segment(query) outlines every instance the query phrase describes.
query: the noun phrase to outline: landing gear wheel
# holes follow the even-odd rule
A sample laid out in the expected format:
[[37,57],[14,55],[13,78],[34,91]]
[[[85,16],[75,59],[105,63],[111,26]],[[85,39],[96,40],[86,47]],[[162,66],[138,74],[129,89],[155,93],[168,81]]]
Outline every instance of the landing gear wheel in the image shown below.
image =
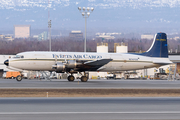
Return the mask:
[[81,82],[87,82],[88,80],[89,79],[85,76],[82,76],[81,78]]
[[22,79],[22,76],[18,75],[16,78],[16,79],[19,83]]
[[69,76],[68,77],[68,81],[73,82],[75,78],[75,77],[71,75]]

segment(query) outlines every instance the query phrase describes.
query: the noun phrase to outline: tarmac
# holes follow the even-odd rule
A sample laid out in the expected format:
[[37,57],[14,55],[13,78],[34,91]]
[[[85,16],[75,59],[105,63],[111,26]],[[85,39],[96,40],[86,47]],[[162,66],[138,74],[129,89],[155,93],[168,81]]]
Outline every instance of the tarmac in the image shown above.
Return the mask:
[[[180,97],[116,97],[89,97],[47,97],[45,93],[45,95],[42,99],[42,97],[10,97],[12,98],[2,97],[0,99],[0,119],[5,120],[30,120],[34,119],[43,120],[50,120],[48,119],[57,120],[81,120],[79,119],[88,120],[136,120],[134,119],[142,120],[149,119],[168,120],[172,119],[175,120],[180,118]],[[24,93],[26,93],[25,89],[37,91],[35,90],[54,90],[58,92],[58,90],[66,92],[65,90],[75,91],[76,90],[81,90],[76,93],[80,93],[84,94],[82,90],[92,91],[101,89],[102,90],[106,90],[104,94],[108,94],[107,91],[112,90],[122,90],[126,91],[132,89],[137,90],[144,91],[144,89],[154,91],[157,89],[164,91],[168,89],[171,90],[180,90],[180,81],[154,80],[120,80],[122,79],[114,80],[90,80],[87,82],[80,82],[78,79],[73,82],[69,82],[65,79],[48,81],[44,80],[31,80],[25,79],[18,83],[15,79],[0,79],[0,90],[3,91],[13,90],[12,92],[15,94],[19,94],[16,90],[20,90]]]
[[24,79],[20,82],[18,82],[14,79],[0,79],[0,89],[3,88],[33,88],[44,89],[44,88],[53,89],[76,89],[113,89],[111,88],[116,89],[180,89],[180,80],[175,81],[161,80],[124,80],[120,79],[114,80],[109,80],[103,79],[99,80],[89,79],[88,82],[81,82],[80,80],[76,80],[73,82],[69,82],[68,80],[64,79],[54,79],[50,81],[34,79],[35,80]]
[[123,119],[130,120],[136,120],[134,119],[142,120],[149,119],[168,120],[172,119],[175,120],[180,118],[180,98],[173,97],[173,98],[162,97],[155,98],[151,97],[147,98],[107,98],[71,98],[0,98],[0,119],[5,120],[30,120],[34,119],[43,120],[50,120],[48,119],[55,120],[81,120],[79,119],[88,120],[125,120]]

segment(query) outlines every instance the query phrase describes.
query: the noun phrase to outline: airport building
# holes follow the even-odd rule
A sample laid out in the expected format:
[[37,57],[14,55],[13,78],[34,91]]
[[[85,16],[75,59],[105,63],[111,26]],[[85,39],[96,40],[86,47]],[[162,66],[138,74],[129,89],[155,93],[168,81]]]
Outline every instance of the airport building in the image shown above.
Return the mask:
[[69,33],[69,37],[73,40],[82,41],[83,39],[83,33],[80,31],[72,31]]
[[97,43],[97,53],[108,53],[108,43],[102,43],[104,42],[100,43]]
[[150,40],[154,38],[154,35],[146,34],[142,35],[141,34],[141,39],[146,39]]
[[30,25],[14,25],[14,37],[17,38],[29,38],[30,36]]
[[0,35],[0,39],[2,40],[13,41],[14,40],[13,35],[9,34],[5,35]]
[[122,42],[120,43],[114,43],[114,52],[117,53],[128,53],[128,45]]
[[113,32],[115,33],[96,33],[96,38],[100,38],[104,39],[109,40],[115,39],[115,37],[120,37],[121,35],[121,33]]
[[112,40],[116,38],[115,37],[110,35],[99,35],[97,36],[96,37],[96,38],[100,38],[108,40]]

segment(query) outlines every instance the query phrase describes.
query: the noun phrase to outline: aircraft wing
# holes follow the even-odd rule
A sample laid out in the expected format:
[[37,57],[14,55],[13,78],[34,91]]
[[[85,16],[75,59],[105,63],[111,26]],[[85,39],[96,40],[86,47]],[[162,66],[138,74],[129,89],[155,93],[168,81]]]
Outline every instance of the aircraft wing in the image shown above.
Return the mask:
[[101,60],[90,61],[84,62],[82,67],[79,68],[79,71],[96,71],[100,68],[106,64],[107,64],[114,59],[99,59]]
[[84,63],[85,65],[94,66],[102,66],[108,63],[114,59],[100,59],[102,60],[90,61]]

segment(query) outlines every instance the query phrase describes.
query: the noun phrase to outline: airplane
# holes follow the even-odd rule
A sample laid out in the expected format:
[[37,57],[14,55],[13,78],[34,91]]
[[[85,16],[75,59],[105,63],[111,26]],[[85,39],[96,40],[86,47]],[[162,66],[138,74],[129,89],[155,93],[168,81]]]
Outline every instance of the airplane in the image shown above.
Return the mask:
[[[19,53],[14,57],[7,60],[4,63],[6,66],[22,70],[35,71],[50,71],[50,72],[54,71],[58,73],[67,73],[71,74],[67,77],[68,81],[74,81],[75,79],[74,75],[72,74],[80,73],[82,74],[81,79],[82,82],[87,82],[88,80],[88,76],[86,72],[94,71],[105,72],[126,71],[133,70],[144,69],[163,66],[163,65],[167,65],[173,63],[169,60],[168,55],[168,50],[167,37],[166,33],[157,33],[154,38],[153,42],[151,46],[146,52],[138,54],[136,53],[102,53],[80,52],[45,52],[39,51],[25,52]],[[21,75],[16,78],[18,82],[22,80],[22,76]]]

